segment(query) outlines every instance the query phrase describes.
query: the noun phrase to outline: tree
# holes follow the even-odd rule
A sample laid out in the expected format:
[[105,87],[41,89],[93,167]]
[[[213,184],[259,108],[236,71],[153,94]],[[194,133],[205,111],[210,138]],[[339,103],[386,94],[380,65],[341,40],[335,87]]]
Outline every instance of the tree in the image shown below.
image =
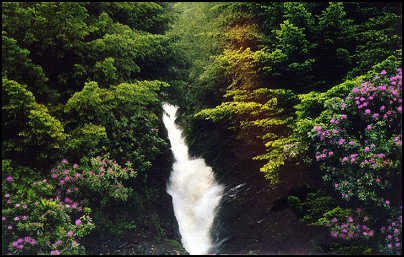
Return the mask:
[[25,85],[22,85],[14,81],[2,78],[2,100],[3,104],[2,109],[2,131],[4,139],[2,151],[2,157],[13,160],[23,164],[29,164],[39,168],[50,160],[55,160],[58,156],[58,151],[67,138],[61,122],[49,114],[47,107],[41,104],[36,103],[35,98]]

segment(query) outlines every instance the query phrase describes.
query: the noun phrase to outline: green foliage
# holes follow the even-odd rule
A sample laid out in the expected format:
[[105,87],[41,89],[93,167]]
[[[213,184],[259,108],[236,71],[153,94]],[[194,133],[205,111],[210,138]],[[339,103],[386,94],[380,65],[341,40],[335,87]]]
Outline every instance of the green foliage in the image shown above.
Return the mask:
[[[49,79],[48,84],[32,85],[33,92],[41,95],[41,99],[51,92],[55,95],[50,99],[54,105],[59,100],[67,100],[75,90],[79,90],[84,82],[95,79],[103,87],[107,87],[111,84],[133,81],[137,79],[173,79],[176,75],[174,71],[176,65],[182,65],[176,50],[172,45],[172,40],[163,34],[175,17],[170,4],[158,3],[77,3],[2,3],[3,9],[3,27],[3,38],[8,54],[2,59],[4,63],[13,61],[14,50],[20,57],[15,66],[22,65],[20,60],[26,53],[21,51],[29,50],[29,60],[36,64],[35,69],[41,68]],[[15,79],[19,82],[31,82],[26,79],[19,81],[20,75],[15,76],[16,67],[9,67],[10,79]],[[60,94],[61,99],[57,99],[56,89]],[[32,65],[26,64],[27,68]],[[18,45],[13,40],[15,39]]]
[[316,222],[316,224],[321,225],[331,224],[333,219],[335,218],[340,221],[345,221],[348,217],[348,216],[352,214],[352,210],[339,207],[338,207],[333,208],[333,209],[325,211],[321,218]]
[[[385,76],[384,71],[371,82],[365,82],[353,89],[345,99],[333,98],[326,101],[324,105],[328,111],[326,115],[321,115],[322,127],[315,126],[309,137],[316,138],[315,147],[317,161],[322,162],[320,168],[327,171],[323,177],[324,181],[334,184],[337,191],[341,192],[343,198],[347,200],[353,197],[363,201],[374,201],[379,205],[384,205],[386,186],[392,183],[400,173],[396,168],[399,168],[401,159],[396,159],[399,155],[401,142],[400,138],[401,104],[397,99],[401,97],[401,70],[394,76]],[[368,169],[372,169],[372,173],[368,175]],[[396,128],[390,124],[398,124]],[[386,167],[389,171],[385,172]],[[383,119],[378,118],[380,115]]]
[[290,21],[290,23],[302,28],[305,28],[306,30],[311,29],[311,28],[314,24],[314,18],[312,14],[310,12],[305,6],[305,4],[300,2],[298,3],[289,2],[285,2],[284,5],[285,10],[285,14],[283,15],[286,19]]
[[98,81],[104,81],[108,85],[114,84],[117,80],[118,76],[117,75],[117,69],[114,65],[114,58],[110,57],[108,57],[103,60],[105,61],[97,61],[95,65],[95,71],[94,78]]
[[[387,227],[402,223],[389,221],[392,225],[385,225],[388,216],[397,211],[401,200],[394,197],[394,193],[400,186],[397,182],[401,174],[401,114],[402,110],[401,95],[402,90],[401,81],[401,61],[392,56],[383,62],[386,66],[386,70],[379,64],[366,74],[338,85],[323,93],[317,93],[313,92],[302,97],[302,103],[296,107],[301,111],[298,115],[304,118],[302,122],[311,125],[301,130],[303,134],[299,140],[307,141],[306,145],[309,150],[305,155],[315,157],[323,173],[322,180],[338,193],[337,197],[346,201],[345,205],[352,208],[356,206],[365,206],[369,217],[359,207],[355,213],[350,209],[337,208],[326,212],[314,224],[330,226],[331,236],[345,240],[354,240],[351,244],[336,242],[322,246],[323,250],[339,253],[350,253],[399,252],[401,248],[396,248],[395,243],[391,241],[392,237],[384,238],[378,233],[379,229],[382,225],[382,234]],[[298,206],[303,204],[292,198],[291,202]],[[314,100],[313,95],[317,95],[319,100]],[[316,142],[309,140],[316,137]],[[401,235],[397,234],[398,241]]]
[[95,81],[85,83],[84,87],[80,92],[76,92],[68,101],[65,106],[64,113],[69,113],[74,111],[75,116],[79,120],[83,122],[98,122],[102,119],[102,115],[110,110],[107,105],[102,104],[103,98],[108,98],[107,90],[99,88]]
[[131,29],[136,30],[146,31],[150,33],[163,34],[168,28],[174,17],[174,13],[170,8],[169,4],[160,2],[114,2],[108,3],[87,3],[87,9],[93,10],[97,13],[101,13],[104,12],[114,20],[122,24],[128,25]]
[[7,36],[7,32],[2,31],[2,76],[6,76],[8,79],[16,81],[20,83],[29,85],[29,90],[33,92],[40,99],[46,99],[46,94],[51,93],[48,88],[46,84],[48,79],[45,75],[41,66],[35,65],[29,57],[29,50],[20,48],[17,43],[17,41]]
[[[137,170],[141,172],[150,168],[151,162],[161,150],[165,143],[158,135],[158,129],[159,125],[157,113],[161,110],[158,92],[164,87],[168,87],[168,84],[160,81],[138,81],[134,83],[122,83],[109,89],[103,89],[99,88],[96,82],[92,82],[86,83],[82,91],[75,93],[68,101],[65,108],[65,112],[72,118],[71,124],[77,126],[72,133],[75,137],[79,135],[81,129],[90,126],[95,126],[99,129],[99,133],[79,138],[67,145],[65,152],[69,154],[74,154],[74,150],[83,144],[87,144],[86,148],[81,148],[80,153],[85,154],[83,150],[91,148],[94,154],[105,152],[109,152],[113,158],[119,161],[125,161],[130,160],[134,162]],[[90,141],[86,140],[87,137]]]
[[[15,254],[50,254],[58,252],[62,254],[84,254],[86,249],[77,242],[87,235],[94,226],[91,222],[90,211],[88,208],[84,208],[82,212],[73,210],[59,201],[48,197],[55,191],[55,186],[47,183],[47,179],[35,181],[37,178],[41,179],[37,171],[33,171],[27,167],[15,166],[8,160],[2,160],[2,195],[4,196],[2,202],[2,232],[3,236],[2,241],[2,254],[10,253]],[[81,220],[79,225],[76,220]]]
[[279,182],[278,171],[280,166],[284,165],[287,156],[293,154],[288,147],[291,142],[285,137],[291,128],[290,125],[293,118],[289,114],[296,100],[296,96],[289,90],[279,89],[269,89],[261,88],[252,91],[244,90],[229,90],[226,96],[234,99],[230,102],[225,102],[215,108],[203,110],[195,114],[195,118],[202,118],[207,120],[220,121],[224,121],[228,129],[237,131],[240,139],[249,144],[265,144],[266,152],[252,158],[255,160],[264,160],[267,162],[259,169],[272,184]]
[[[218,44],[222,46],[206,65],[200,78],[193,81],[205,86],[202,92],[198,92],[199,96],[207,95],[209,99],[199,98],[202,103],[196,103],[194,118],[209,120],[216,124],[237,132],[237,138],[251,145],[257,145],[261,139],[267,149],[264,154],[256,155],[255,160],[265,161],[260,169],[273,184],[279,182],[278,172],[287,163],[292,161],[298,165],[303,161],[309,165],[312,159],[305,154],[312,148],[306,141],[308,129],[330,113],[324,111],[324,101],[333,97],[339,97],[349,92],[364,77],[352,77],[348,80],[342,80],[352,68],[359,66],[359,60],[354,53],[366,42],[355,37],[366,30],[364,23],[371,23],[370,17],[377,17],[381,19],[387,14],[377,10],[365,18],[361,15],[368,14],[369,10],[361,9],[362,4],[353,5],[342,3],[317,4],[311,3],[218,3],[203,12],[205,16],[216,22],[223,35]],[[278,104],[272,99],[273,108],[265,109],[262,101],[257,95],[248,100],[234,96],[249,94],[259,89],[278,89],[292,89],[292,93],[304,93],[296,99],[292,96],[286,100],[297,104],[296,110],[278,100]],[[391,23],[398,24],[397,16],[387,6],[385,10],[389,15]],[[384,44],[389,50],[382,53],[385,59],[401,46],[397,45],[391,47]],[[338,84],[327,92],[308,92],[313,89],[329,88]],[[381,30],[388,28],[387,23],[379,23]],[[379,52],[385,48],[377,46]],[[199,101],[195,97],[189,101]],[[379,62],[374,59],[372,65]],[[271,111],[277,114],[272,117]],[[398,31],[390,32],[397,35]],[[241,146],[234,144],[233,148]],[[229,96],[234,98],[228,101]]]
[[[297,158],[299,158],[309,165],[312,161],[312,157],[309,157],[309,152],[314,150],[310,145],[306,139],[308,134],[315,125],[316,124],[323,125],[324,118],[328,117],[333,114],[325,107],[325,103],[332,98],[341,99],[341,96],[346,96],[351,92],[353,88],[357,87],[365,80],[369,80],[377,75],[384,67],[391,75],[401,63],[401,61],[396,55],[389,57],[382,62],[373,66],[372,69],[365,74],[352,79],[348,79],[340,84],[337,85],[324,92],[313,91],[306,94],[302,94],[298,95],[299,103],[294,106],[296,115],[296,120],[293,127],[293,132],[289,137],[295,147],[297,154]],[[400,56],[401,51],[399,51],[398,56]]]
[[[3,124],[4,146],[2,154],[6,158],[12,158],[16,160],[23,157],[22,161],[26,163],[55,158],[54,151],[59,149],[66,139],[66,135],[63,127],[60,121],[50,115],[48,109],[43,105],[36,103],[33,94],[22,85],[14,81],[2,78],[2,100],[3,104],[2,109],[2,116],[4,120]],[[34,158],[30,160],[25,158],[30,156]]]
[[301,199],[296,196],[292,195],[288,195],[288,202],[289,206],[293,207],[299,216],[301,221],[306,222],[310,224],[321,225],[325,225],[318,220],[323,217],[324,213],[326,213],[331,210],[336,206],[336,203],[332,196],[326,194],[320,190],[318,190],[314,192],[309,192],[305,197]]
[[68,152],[72,159],[78,160],[82,158],[82,153],[88,153],[88,156],[95,156],[98,151],[97,146],[98,142],[106,140],[107,138],[106,130],[104,126],[97,125],[90,123],[85,123],[84,125],[76,128],[72,131],[70,139],[67,141],[63,147],[63,151],[67,154]]

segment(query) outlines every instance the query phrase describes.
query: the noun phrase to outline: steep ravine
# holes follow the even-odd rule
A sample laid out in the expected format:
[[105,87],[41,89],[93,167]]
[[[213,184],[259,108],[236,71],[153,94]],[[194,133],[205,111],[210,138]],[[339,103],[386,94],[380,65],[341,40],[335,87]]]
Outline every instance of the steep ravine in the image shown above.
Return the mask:
[[[270,185],[259,172],[259,163],[246,159],[237,158],[225,144],[221,145],[220,139],[224,139],[221,128],[204,123],[198,123],[196,127],[191,127],[187,132],[198,131],[206,135],[201,137],[197,135],[188,134],[187,137],[190,148],[191,154],[204,157],[208,165],[212,166],[219,182],[225,186],[225,192],[218,210],[212,230],[212,238],[217,242],[224,241],[217,253],[222,254],[317,254],[321,253],[316,248],[316,244],[326,238],[327,230],[321,227],[309,226],[299,221],[292,208],[288,207],[287,197],[290,192],[307,184],[314,183],[315,179],[309,177],[312,172],[304,171],[296,172],[293,166],[289,168],[295,172],[283,172],[279,184],[275,185]],[[188,125],[183,112],[178,120],[182,127]],[[248,150],[241,148],[237,151]]]
[[[308,180],[295,175],[283,176],[279,185],[271,186],[248,160],[228,162],[227,172],[223,171],[223,167],[216,160],[217,170],[222,173],[217,175],[221,184],[225,185],[225,190],[216,215],[211,232],[213,243],[223,242],[220,247],[216,249],[216,254],[321,254],[315,247],[312,241],[320,241],[328,234],[324,228],[308,226],[298,220],[297,216],[287,204],[286,197],[290,191]],[[174,156],[168,147],[166,152],[162,154],[160,158],[164,158],[160,166],[155,168],[148,176],[148,186],[155,188],[159,191],[159,197],[153,202],[149,202],[146,208],[149,214],[144,217],[164,228],[164,237],[158,238],[159,232],[153,224],[147,227],[140,227],[134,231],[129,233],[123,238],[104,238],[101,244],[95,246],[90,253],[99,254],[107,254],[132,255],[136,254],[157,255],[168,255],[189,254],[181,244],[181,236],[179,232],[178,224],[174,214],[171,196],[166,193],[166,188],[171,169],[164,168],[163,164],[171,167],[174,162]],[[207,158],[207,163],[216,171],[215,162]]]

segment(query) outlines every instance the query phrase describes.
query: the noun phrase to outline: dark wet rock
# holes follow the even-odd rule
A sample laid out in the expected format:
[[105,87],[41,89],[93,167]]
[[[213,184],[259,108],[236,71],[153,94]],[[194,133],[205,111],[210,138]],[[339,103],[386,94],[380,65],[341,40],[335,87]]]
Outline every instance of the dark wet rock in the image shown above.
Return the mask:
[[316,226],[309,226],[301,222],[292,209],[288,207],[287,197],[288,193],[294,188],[308,181],[295,176],[289,176],[281,178],[281,183],[274,186],[269,184],[268,181],[256,177],[250,178],[247,176],[234,177],[222,177],[222,183],[228,184],[216,217],[212,231],[212,236],[216,243],[222,242],[214,251],[214,253],[223,254],[322,254],[315,249],[314,241],[328,236],[328,232],[325,228]]

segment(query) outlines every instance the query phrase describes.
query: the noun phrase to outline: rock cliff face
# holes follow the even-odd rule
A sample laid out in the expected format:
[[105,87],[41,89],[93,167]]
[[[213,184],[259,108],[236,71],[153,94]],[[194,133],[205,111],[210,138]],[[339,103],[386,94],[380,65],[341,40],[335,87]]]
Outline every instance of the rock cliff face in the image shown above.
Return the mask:
[[218,242],[222,241],[222,244],[214,252],[228,254],[233,253],[290,254],[315,254],[320,252],[315,250],[314,243],[319,241],[327,235],[326,229],[319,227],[308,226],[300,221],[292,209],[288,207],[287,196],[290,191],[311,181],[309,177],[303,177],[304,172],[291,172],[281,176],[281,182],[275,186],[270,185],[257,171],[259,167],[255,167],[250,162],[246,162],[244,168],[236,168],[232,170],[252,170],[252,174],[240,173],[235,172],[226,176],[222,176],[220,180],[223,184],[227,185],[226,191],[216,217],[214,229],[212,233],[213,238]]
[[[218,240],[223,239],[225,240],[216,252],[219,253],[249,253],[288,254],[311,254],[318,253],[314,248],[313,241],[321,238],[328,233],[322,228],[308,226],[299,221],[295,213],[288,207],[287,202],[282,196],[282,189],[272,189],[268,187],[264,188],[246,184],[236,189],[236,187],[231,188],[225,196],[222,204],[218,212],[215,230],[211,232]],[[233,192],[239,190],[236,194]]]

